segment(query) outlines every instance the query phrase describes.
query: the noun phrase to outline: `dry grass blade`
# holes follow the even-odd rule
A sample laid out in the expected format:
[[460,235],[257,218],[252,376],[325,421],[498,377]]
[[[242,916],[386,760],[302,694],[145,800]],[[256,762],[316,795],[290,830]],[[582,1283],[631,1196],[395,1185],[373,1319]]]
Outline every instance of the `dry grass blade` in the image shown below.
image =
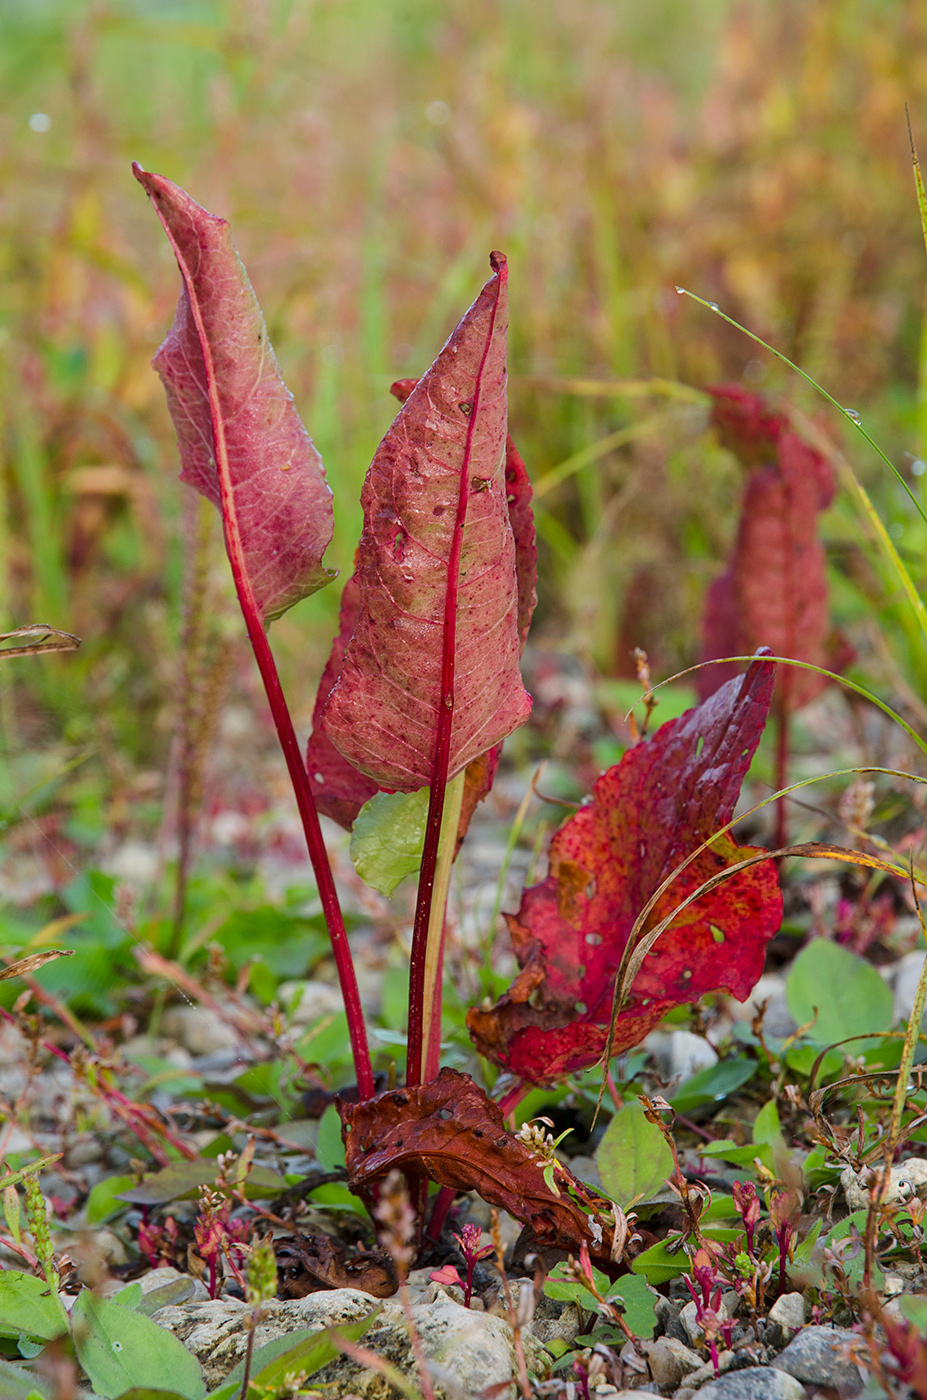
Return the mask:
[[81,638],[46,624],[31,624],[6,633],[0,633],[0,644],[26,638],[33,639],[22,646],[0,646],[0,659],[32,655],[48,651],[63,651],[76,650],[81,644]]
[[0,981],[14,977],[30,975],[49,962],[63,956],[70,957],[74,955],[74,950],[58,950],[50,949],[26,957],[12,963],[0,970]]

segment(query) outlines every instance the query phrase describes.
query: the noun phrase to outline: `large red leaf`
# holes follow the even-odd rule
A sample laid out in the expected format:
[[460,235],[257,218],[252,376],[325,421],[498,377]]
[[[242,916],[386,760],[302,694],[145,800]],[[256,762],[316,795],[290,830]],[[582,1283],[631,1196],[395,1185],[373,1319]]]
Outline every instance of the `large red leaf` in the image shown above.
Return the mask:
[[[466,1021],[479,1051],[527,1081],[546,1082],[594,1063],[605,1049],[617,971],[636,918],[662,883],[708,837],[731,819],[743,780],[765,724],[775,679],[775,664],[756,659],[745,676],[730,681],[702,705],[661,726],[652,738],[634,747],[596,783],[592,801],[564,823],[551,844],[548,878],[525,892],[518,914],[507,918],[521,972],[504,997],[491,1010],[471,1009]],[[686,908],[653,946],[618,1017],[613,1051],[637,1044],[670,1008],[720,988],[745,998],[762,972],[766,943],[781,925],[782,905],[775,865],[766,861],[736,875]],[[646,928],[653,927],[707,879],[751,852],[725,835],[690,863],[656,904]]]
[[[767,645],[775,654],[829,669],[830,625],[824,551],[817,532],[817,514],[831,502],[834,486],[833,472],[827,460],[793,431],[784,416],[738,386],[721,386],[711,391],[715,399],[712,419],[723,441],[749,470],[731,564],[709,589],[704,613],[702,660],[737,655]],[[787,709],[796,709],[812,700],[827,684],[827,678],[798,668],[783,667],[778,680],[780,699]],[[699,673],[700,695],[710,694],[733,670],[729,665],[708,667]]]
[[174,183],[135,164],[132,168],[151,199],[175,253],[184,282],[173,326],[153,361],[165,387],[182,461],[181,477],[220,508],[232,570],[251,596],[261,617],[268,623],[334,576],[320,563],[333,529],[331,495],[320,459],[299,417],[279,372],[258,302],[232,242],[227,221],[207,213]]
[[[452,702],[448,779],[526,720],[531,705],[520,679],[515,547],[509,516],[505,475],[506,408],[505,344],[507,324],[506,265],[500,255],[492,255],[494,273],[429,370],[410,395],[378,450],[363,489],[364,527],[358,553],[359,617],[322,722],[338,751],[383,787],[410,792],[432,783],[442,692]],[[443,687],[449,665],[453,672],[453,695]],[[445,649],[445,638],[454,636],[454,647]]]
[[549,1160],[505,1129],[501,1109],[467,1076],[445,1067],[436,1079],[415,1088],[390,1090],[360,1104],[341,1104],[349,1183],[353,1191],[364,1192],[394,1168],[418,1169],[433,1182],[461,1191],[475,1190],[487,1203],[501,1207],[533,1229],[539,1245],[577,1252],[584,1243],[594,1261],[612,1273],[620,1271],[621,1243],[614,1259],[615,1223],[610,1203],[579,1181],[556,1159],[550,1171],[550,1183],[544,1178]]

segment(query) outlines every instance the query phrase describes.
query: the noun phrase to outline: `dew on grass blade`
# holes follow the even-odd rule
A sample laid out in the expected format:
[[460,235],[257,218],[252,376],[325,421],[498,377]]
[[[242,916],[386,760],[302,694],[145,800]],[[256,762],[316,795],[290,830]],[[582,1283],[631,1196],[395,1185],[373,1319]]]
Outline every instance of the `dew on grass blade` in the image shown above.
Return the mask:
[[706,303],[709,308],[715,312],[719,312],[720,308],[718,304],[713,302]]
[[674,290],[681,295],[686,294],[686,289],[680,286],[676,285]]
[[919,477],[924,476],[927,471],[927,462],[919,458],[913,461],[910,468],[912,475]]
[[861,423],[861,415],[856,409],[843,409],[847,417],[857,424]]

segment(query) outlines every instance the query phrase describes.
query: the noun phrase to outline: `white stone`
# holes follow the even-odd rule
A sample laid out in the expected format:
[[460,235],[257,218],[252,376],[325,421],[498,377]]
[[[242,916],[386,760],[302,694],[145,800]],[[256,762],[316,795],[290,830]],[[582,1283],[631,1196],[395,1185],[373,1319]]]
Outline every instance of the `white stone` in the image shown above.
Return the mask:
[[712,1067],[718,1060],[718,1054],[704,1038],[686,1030],[658,1031],[650,1032],[643,1043],[643,1048],[653,1056],[662,1076],[667,1079],[678,1079],[684,1081],[703,1069]]
[[290,980],[281,983],[277,989],[276,998],[282,1008],[289,1011],[292,1024],[297,1027],[310,1026],[328,1016],[336,1014],[343,1010],[343,1001],[339,990],[335,987],[317,980]]
[[894,1012],[896,1021],[908,1021],[913,1010],[918,984],[927,954],[923,951],[915,950],[903,956],[894,967]]
[[[703,1330],[697,1321],[697,1307],[694,1300],[686,1304],[679,1316],[679,1320],[693,1346],[701,1345],[704,1335]],[[734,1315],[726,1299],[722,1298],[720,1304],[719,1313],[729,1318]]]
[[780,1343],[787,1343],[795,1333],[804,1326],[806,1319],[806,1302],[804,1296],[797,1291],[783,1295],[776,1300],[768,1315],[776,1340]]

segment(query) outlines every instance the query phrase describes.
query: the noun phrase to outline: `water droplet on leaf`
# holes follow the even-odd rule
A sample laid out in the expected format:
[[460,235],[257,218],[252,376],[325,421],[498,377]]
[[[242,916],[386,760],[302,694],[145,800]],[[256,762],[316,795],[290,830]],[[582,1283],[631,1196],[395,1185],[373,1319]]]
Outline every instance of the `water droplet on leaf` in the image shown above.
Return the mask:
[[845,409],[844,411],[847,417],[856,423],[861,423],[861,415],[856,409]]
[[715,312],[719,312],[720,309],[718,304],[713,302],[708,303],[709,308]]

